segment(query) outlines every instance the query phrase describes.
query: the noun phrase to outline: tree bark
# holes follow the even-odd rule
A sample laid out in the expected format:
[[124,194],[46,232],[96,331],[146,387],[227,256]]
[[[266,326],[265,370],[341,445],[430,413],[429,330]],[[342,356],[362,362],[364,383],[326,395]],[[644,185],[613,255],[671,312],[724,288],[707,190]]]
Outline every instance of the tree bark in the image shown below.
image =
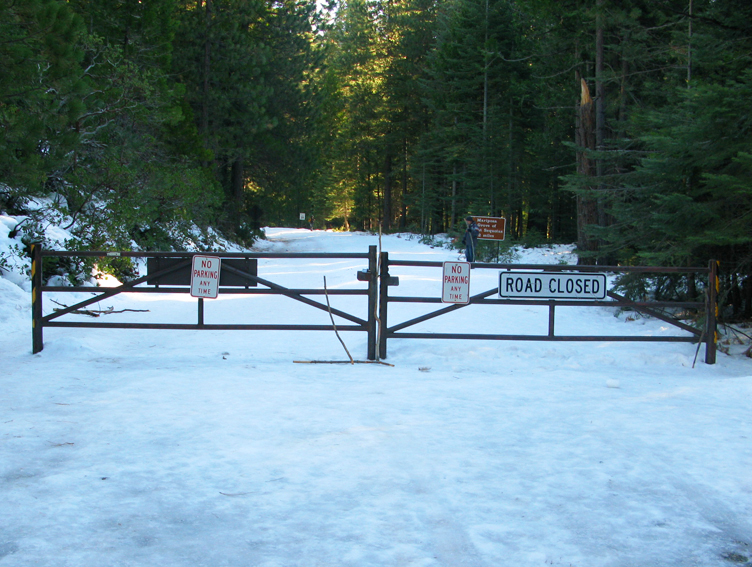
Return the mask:
[[205,27],[203,73],[203,100],[202,109],[201,130],[202,136],[208,136],[209,122],[208,116],[209,112],[209,86],[210,64],[210,42],[211,6],[211,0],[206,0],[205,19]]
[[[581,85],[581,96],[578,115],[579,121],[577,132],[577,145],[580,149],[577,154],[577,170],[580,175],[587,177],[595,177],[596,171],[593,161],[587,154],[587,150],[595,150],[596,146],[595,109],[587,84],[584,79],[580,79]],[[585,228],[589,225],[599,225],[598,204],[596,198],[578,193],[577,198],[577,218],[578,250],[585,252],[596,252],[598,248],[597,240],[587,234]],[[595,190],[597,186],[595,182],[588,190]],[[580,263],[587,263],[588,261],[581,258]]]
[[236,212],[240,212],[244,203],[244,166],[242,157],[237,157],[233,162],[231,168],[231,178],[232,194],[237,206]]
[[383,230],[388,231],[391,229],[392,212],[392,159],[391,152],[388,148],[385,160],[384,171],[384,183],[383,206]]

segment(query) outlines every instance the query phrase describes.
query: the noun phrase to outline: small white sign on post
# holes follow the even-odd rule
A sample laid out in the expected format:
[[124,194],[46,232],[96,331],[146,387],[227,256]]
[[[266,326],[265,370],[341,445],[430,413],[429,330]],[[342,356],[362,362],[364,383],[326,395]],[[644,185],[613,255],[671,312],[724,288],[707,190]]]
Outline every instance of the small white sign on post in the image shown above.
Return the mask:
[[470,267],[472,265],[468,262],[443,262],[442,292],[442,302],[447,303],[464,304],[468,304],[470,300]]
[[306,213],[299,213],[299,220],[304,221],[306,220]]
[[217,298],[221,268],[221,259],[217,256],[193,256],[191,274],[191,296],[201,298]]

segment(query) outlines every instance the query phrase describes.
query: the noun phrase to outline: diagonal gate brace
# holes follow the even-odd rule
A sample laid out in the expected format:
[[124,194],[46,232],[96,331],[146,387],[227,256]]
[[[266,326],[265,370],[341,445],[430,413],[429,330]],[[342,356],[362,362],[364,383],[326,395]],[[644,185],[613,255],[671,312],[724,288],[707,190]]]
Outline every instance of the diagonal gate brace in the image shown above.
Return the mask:
[[481,300],[498,293],[498,288],[493,289],[470,297],[470,300],[468,304],[455,304],[401,323],[387,329],[388,334],[401,330],[405,328],[431,319],[468,306],[479,300]]
[[366,321],[350,314],[333,308],[330,310],[326,305],[305,297],[283,286],[248,273],[231,266],[223,266],[223,268],[235,274],[268,287],[290,298],[324,311],[329,312],[342,318],[363,326],[368,325]]
[[125,292],[139,284],[156,277],[181,269],[186,266],[190,265],[192,260],[188,259],[183,262],[168,267],[153,274],[147,275],[122,285],[100,293],[95,297],[83,301],[50,314],[42,319],[45,323],[66,314],[120,293]]
[[636,304],[625,297],[609,290],[608,296],[618,301],[628,303],[631,308],[644,313],[689,332],[699,337],[702,335],[702,331],[681,322],[665,315],[653,309]]

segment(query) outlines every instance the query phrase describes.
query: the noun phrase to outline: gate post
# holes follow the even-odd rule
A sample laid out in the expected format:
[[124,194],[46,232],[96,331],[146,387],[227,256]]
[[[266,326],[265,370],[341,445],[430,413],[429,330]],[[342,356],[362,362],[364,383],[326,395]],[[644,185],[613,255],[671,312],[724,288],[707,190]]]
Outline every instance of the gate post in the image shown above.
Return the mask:
[[32,296],[32,340],[33,344],[32,353],[37,354],[43,350],[43,330],[42,289],[42,243],[31,243],[31,274]]
[[378,293],[378,269],[377,246],[371,245],[369,248],[369,261],[368,272],[369,276],[368,285],[368,290],[367,345],[367,356],[368,360],[376,360],[377,338],[377,323]]
[[387,339],[386,335],[387,331],[388,293],[389,283],[388,252],[381,252],[379,303],[379,358],[383,359],[387,358]]
[[549,314],[548,337],[555,337],[555,300],[549,300]]
[[706,364],[716,364],[717,326],[718,305],[717,300],[719,289],[718,266],[719,262],[712,260],[709,263],[708,300],[708,306],[706,316],[706,327],[705,331],[706,339],[706,353],[705,360]]

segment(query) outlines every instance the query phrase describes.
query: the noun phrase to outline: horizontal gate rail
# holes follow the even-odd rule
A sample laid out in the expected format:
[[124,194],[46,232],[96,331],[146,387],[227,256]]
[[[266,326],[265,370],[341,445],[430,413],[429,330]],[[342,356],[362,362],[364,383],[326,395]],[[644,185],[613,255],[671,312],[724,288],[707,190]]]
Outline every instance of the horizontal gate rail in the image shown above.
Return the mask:
[[[442,268],[444,262],[424,261],[390,260],[386,251],[381,256],[381,283],[379,303],[379,356],[385,359],[387,355],[387,341],[394,338],[415,339],[454,339],[576,342],[702,342],[704,337],[706,344],[706,363],[715,363],[715,319],[717,284],[717,264],[711,261],[708,268],[697,267],[590,266],[522,264],[493,264],[471,263],[473,269],[489,269],[509,272],[531,270],[541,272],[599,274],[606,273],[669,274],[700,274],[708,276],[708,298],[706,302],[678,301],[632,301],[614,292],[606,292],[610,300],[556,299],[541,298],[519,299],[491,298],[499,293],[498,287],[470,296],[468,304],[453,304],[390,326],[388,321],[389,303],[443,304],[441,297],[409,296],[389,296],[389,287],[399,285],[399,279],[391,274],[390,267]],[[549,307],[548,330],[546,334],[525,334],[416,332],[403,330],[416,325],[464,308],[472,305],[484,305],[505,306],[520,305]],[[555,314],[557,306],[630,308],[668,323],[690,334],[686,336],[655,337],[651,336],[615,336],[555,335]],[[656,310],[663,308],[693,309],[706,312],[705,325],[703,329],[696,328]]]
[[66,251],[44,250],[40,253],[45,257],[80,257],[113,258],[123,257],[134,258],[184,258],[189,259],[197,255],[209,255],[222,258],[246,258],[269,259],[350,259],[369,258],[369,253],[253,253],[211,252],[148,252],[126,251],[111,252],[101,251]]
[[697,339],[693,337],[666,337],[660,338],[644,336],[588,336],[572,335],[568,336],[556,335],[523,335],[501,334],[467,334],[431,333],[395,333],[390,335],[391,338],[430,339],[448,339],[493,340],[534,341],[575,342],[685,342],[697,343]]
[[[286,288],[291,294],[306,295],[352,296],[354,295],[359,296],[368,294],[365,290],[351,289],[308,289]],[[188,292],[186,287],[169,287],[161,286],[157,288],[140,288],[136,287],[127,290],[128,293],[171,294]],[[279,291],[272,289],[244,289],[220,288],[222,291],[222,295],[280,295]],[[103,288],[96,288],[84,286],[44,286],[43,290],[46,292],[79,292],[90,293]]]
[[[520,264],[498,263],[480,263],[474,262],[471,268],[477,269],[522,270],[536,270],[554,272],[585,272],[590,273],[594,272],[617,273],[708,273],[710,268],[700,267],[657,267],[635,266],[597,266],[553,264]],[[412,261],[392,259],[388,260],[390,266],[433,267],[442,267],[443,262],[435,261]]]
[[[45,250],[35,243],[32,247],[32,283],[33,353],[43,350],[43,327],[196,330],[269,330],[292,331],[360,331],[368,333],[368,358],[372,361],[376,356],[376,304],[378,295],[377,258],[376,246],[370,246],[367,253],[259,253],[151,252],[110,252],[88,251],[78,252]],[[92,304],[122,293],[190,294],[190,285],[159,285],[159,279],[179,272],[190,266],[193,257],[209,255],[220,258],[253,260],[260,259],[367,259],[368,267],[358,272],[358,280],[367,282],[367,288],[328,289],[314,288],[288,288],[252,273],[237,268],[228,262],[222,264],[222,273],[232,273],[238,281],[247,281],[247,286],[233,282],[230,286],[219,284],[220,295],[280,295],[346,320],[349,324],[205,324],[203,298],[198,298],[198,322],[194,324],[162,323],[132,323],[64,321],[58,319]],[[93,258],[161,258],[179,261],[113,288],[103,288],[83,286],[45,286],[42,282],[43,260],[50,257]],[[314,296],[365,296],[367,300],[367,316],[363,318],[307,297]],[[42,297],[45,292],[67,293],[78,292],[94,293],[95,296],[65,307],[45,316],[42,307]],[[258,285],[266,288],[249,287]]]
[[[83,322],[63,322],[53,321],[43,325],[47,327],[90,328],[148,329],[179,330],[269,330],[330,331],[334,329],[331,325],[316,325],[252,324],[170,324],[148,323],[105,323]],[[336,325],[337,331],[363,331],[363,325]]]

